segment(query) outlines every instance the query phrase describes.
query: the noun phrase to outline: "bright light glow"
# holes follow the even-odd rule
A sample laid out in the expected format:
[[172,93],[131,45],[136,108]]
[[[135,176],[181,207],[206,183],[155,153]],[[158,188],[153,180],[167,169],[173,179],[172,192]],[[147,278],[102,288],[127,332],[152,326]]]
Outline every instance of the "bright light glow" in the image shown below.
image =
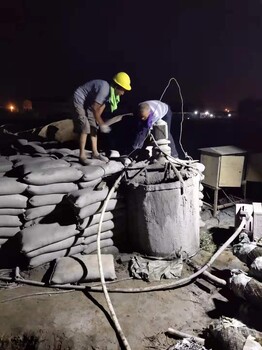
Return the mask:
[[229,112],[228,117],[231,117],[231,113],[230,114]]
[[206,110],[205,115],[209,115],[209,111],[207,111]]
[[13,105],[10,105],[9,108],[11,112],[13,112],[15,108]]
[[197,109],[195,112],[194,110],[194,114],[197,115],[198,113]]
[[213,117],[213,114],[210,114],[210,117]]

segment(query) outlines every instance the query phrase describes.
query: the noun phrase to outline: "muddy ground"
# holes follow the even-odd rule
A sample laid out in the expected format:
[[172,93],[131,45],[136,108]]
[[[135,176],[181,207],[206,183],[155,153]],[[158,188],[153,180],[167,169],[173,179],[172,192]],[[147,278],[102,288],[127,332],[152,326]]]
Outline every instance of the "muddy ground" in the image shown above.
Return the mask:
[[[123,348],[113,325],[103,292],[65,291],[25,285],[10,284],[6,285],[1,282],[0,297],[0,349],[77,349],[114,350]],[[202,278],[197,280],[185,286],[179,288],[154,292],[138,293],[110,293],[110,297],[121,328],[132,350],[153,349],[167,349],[178,341],[166,334],[166,330],[170,327],[193,335],[204,336],[204,331],[212,321],[222,315],[244,317],[239,311],[242,303],[231,294],[227,288],[218,287]],[[201,228],[201,249],[192,259],[200,265],[206,263],[220,244],[234,232],[234,207],[219,212],[217,218],[213,218],[210,211],[206,209],[201,214],[205,226]],[[112,285],[125,288],[147,287],[151,285],[159,284],[159,282],[146,282],[139,280],[125,280],[129,277],[128,266],[129,256],[123,254],[116,258],[115,265],[118,281]],[[233,255],[230,248],[224,251],[209,271],[222,278],[228,278],[230,269],[235,268],[245,269],[242,263]],[[41,281],[46,272],[46,266],[27,272],[21,272],[25,278]],[[182,276],[187,276],[194,272],[184,263]],[[163,280],[162,285],[175,280]]]

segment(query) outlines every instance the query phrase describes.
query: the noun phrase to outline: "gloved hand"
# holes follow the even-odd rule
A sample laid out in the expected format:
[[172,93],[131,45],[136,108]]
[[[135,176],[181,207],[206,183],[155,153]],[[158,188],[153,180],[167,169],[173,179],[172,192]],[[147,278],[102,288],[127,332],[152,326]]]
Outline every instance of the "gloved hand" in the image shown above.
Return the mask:
[[100,124],[100,129],[102,133],[110,133],[111,129],[108,125],[104,124],[102,124],[101,126]]

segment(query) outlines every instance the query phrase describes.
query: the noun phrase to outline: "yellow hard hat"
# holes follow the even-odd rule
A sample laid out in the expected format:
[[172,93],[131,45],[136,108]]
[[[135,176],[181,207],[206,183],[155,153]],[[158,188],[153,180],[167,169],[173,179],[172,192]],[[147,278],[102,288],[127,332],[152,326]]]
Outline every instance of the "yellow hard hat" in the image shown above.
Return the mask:
[[125,89],[126,90],[130,91],[131,89],[131,84],[130,86],[131,81],[129,75],[124,72],[119,72],[113,77],[113,81],[118,85]]

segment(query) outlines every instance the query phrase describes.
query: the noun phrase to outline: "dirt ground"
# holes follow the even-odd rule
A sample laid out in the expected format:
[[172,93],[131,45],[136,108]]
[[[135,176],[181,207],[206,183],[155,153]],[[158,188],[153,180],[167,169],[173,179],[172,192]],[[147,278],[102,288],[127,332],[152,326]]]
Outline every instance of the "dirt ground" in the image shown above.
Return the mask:
[[[25,285],[18,285],[14,283],[6,285],[1,281],[0,298],[0,349],[77,349],[114,350],[123,348],[115,330],[103,292],[68,291]],[[167,349],[178,341],[166,334],[166,330],[170,327],[189,334],[201,336],[204,330],[209,326],[212,321],[222,315],[233,316],[237,314],[240,303],[227,289],[218,287],[202,278],[200,278],[185,286],[174,289],[151,292],[133,293],[109,293],[120,326],[132,350],[149,349]],[[217,218],[213,218],[208,210],[203,211],[202,216],[205,226],[201,228],[201,242],[202,249],[193,257],[194,261],[201,265],[208,261],[219,244],[226,240],[234,230],[234,208],[229,208],[220,212]],[[115,266],[118,279],[111,287],[133,288],[174,282],[174,280],[166,280],[159,282],[147,282],[139,280],[129,279],[128,264],[129,255],[116,256]],[[230,268],[245,268],[241,262],[233,256],[229,247],[218,259],[209,271],[222,278],[228,278]],[[42,267],[28,272],[23,272],[23,277],[40,281],[46,272],[46,268]],[[188,276],[194,271],[184,264],[182,276]]]

